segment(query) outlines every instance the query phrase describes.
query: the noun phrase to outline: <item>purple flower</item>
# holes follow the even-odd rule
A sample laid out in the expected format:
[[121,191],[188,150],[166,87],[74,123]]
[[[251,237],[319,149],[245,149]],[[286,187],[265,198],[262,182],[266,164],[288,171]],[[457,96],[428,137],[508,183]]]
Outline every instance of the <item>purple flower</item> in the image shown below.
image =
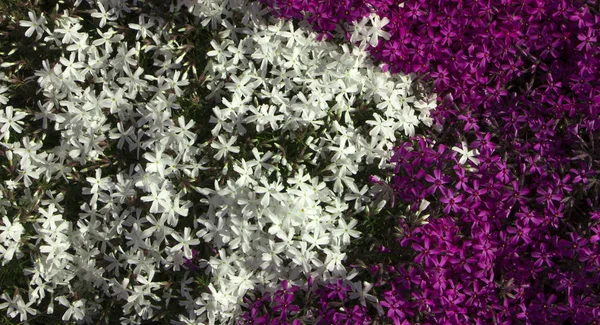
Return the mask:
[[546,264],[549,267],[553,267],[554,264],[551,259],[554,255],[553,253],[549,251],[547,245],[543,244],[541,244],[538,251],[534,251],[531,255],[532,257],[536,259],[534,265],[538,267],[542,265],[542,264]]
[[395,324],[400,324],[406,317],[409,312],[404,310],[404,306],[406,305],[406,302],[399,299],[396,295],[390,294],[386,294],[385,299],[379,303],[388,309],[387,316],[393,320]]
[[427,190],[428,194],[434,194],[438,190],[443,193],[446,189],[446,188],[442,185],[448,183],[450,179],[448,176],[442,174],[440,170],[436,169],[433,172],[433,176],[429,175],[426,175],[425,178],[426,181],[432,184]]
[[422,259],[428,259],[432,254],[436,254],[439,252],[435,249],[431,249],[431,242],[429,239],[425,238],[423,242],[423,246],[417,243],[413,243],[412,248],[419,253],[414,259],[415,263],[420,263],[424,260]]
[[341,280],[337,280],[335,284],[329,284],[326,289],[329,289],[329,293],[327,294],[327,298],[331,299],[335,297],[341,301],[343,301],[347,298],[347,293],[350,289],[348,286],[343,283],[343,280],[339,279]]
[[463,196],[464,195],[460,194],[456,196],[455,195],[451,190],[448,189],[443,192],[443,197],[439,199],[440,201],[441,202],[446,204],[445,208],[443,209],[444,213],[450,213],[450,211],[457,212],[463,211],[463,208],[458,204],[463,201]]

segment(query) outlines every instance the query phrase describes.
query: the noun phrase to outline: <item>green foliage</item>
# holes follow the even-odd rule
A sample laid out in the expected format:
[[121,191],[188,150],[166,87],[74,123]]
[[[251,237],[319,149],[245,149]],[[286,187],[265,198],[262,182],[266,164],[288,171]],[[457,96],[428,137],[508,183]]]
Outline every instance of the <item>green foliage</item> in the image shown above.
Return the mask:
[[5,292],[12,292],[16,288],[20,288],[27,287],[28,283],[27,279],[23,275],[23,271],[25,267],[25,261],[13,259],[8,263],[0,268],[0,291]]

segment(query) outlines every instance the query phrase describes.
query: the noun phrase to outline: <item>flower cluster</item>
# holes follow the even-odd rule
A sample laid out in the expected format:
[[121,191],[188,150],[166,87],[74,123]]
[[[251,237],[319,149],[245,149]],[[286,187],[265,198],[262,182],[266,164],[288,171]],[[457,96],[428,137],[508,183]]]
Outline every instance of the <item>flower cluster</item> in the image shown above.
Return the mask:
[[[29,12],[15,24],[33,45],[30,50],[32,75],[22,83],[33,89],[29,98],[22,99],[4,77],[0,92],[0,135],[3,141],[1,161],[7,172],[0,175],[1,187],[0,260],[11,269],[23,266],[25,276],[11,295],[3,290],[1,309],[25,322],[30,315],[54,315],[64,321],[135,324],[146,320],[212,324],[233,321],[248,291],[272,292],[286,279],[302,286],[311,276],[326,282],[349,278],[344,262],[350,241],[360,236],[354,216],[370,206],[367,171],[388,168],[387,162],[397,139],[413,136],[417,127],[430,126],[434,97],[413,91],[413,75],[392,75],[369,61],[365,48],[384,36],[379,27],[356,26],[359,47],[322,42],[304,26],[271,18],[259,3],[242,1],[178,1],[173,4],[131,1],[89,0],[59,5],[54,14]],[[291,305],[280,312],[286,314],[296,312]]]
[[[341,33],[346,33],[353,29],[352,25],[373,12],[372,7],[379,5],[377,0],[369,0],[367,1],[361,0],[327,1],[277,0],[259,0],[272,9],[271,13],[277,17],[288,19],[305,19],[318,34],[319,39],[327,38],[331,39]],[[376,16],[371,16],[371,22],[373,23],[372,27],[365,29],[367,21],[362,21],[360,25],[362,31],[374,36],[375,41],[381,32],[381,28],[386,24],[378,24],[383,21]],[[375,42],[370,45],[374,47],[377,43]]]
[[357,222],[349,217],[364,210],[369,200],[367,178],[361,175],[366,168],[383,168],[398,137],[412,136],[419,125],[431,125],[430,111],[433,107],[431,98],[414,95],[411,75],[390,75],[366,60],[365,45],[355,48],[319,41],[315,34],[281,20],[256,18],[256,6],[249,6],[246,12],[256,20],[248,19],[246,24],[231,27],[232,22],[223,22],[221,36],[211,40],[205,86],[211,91],[207,98],[217,101],[208,120],[211,125],[204,150],[210,168],[222,175],[213,185],[195,188],[206,197],[200,201],[207,205],[207,211],[196,220],[201,225],[197,235],[214,246],[219,253],[201,262],[212,276],[216,295],[225,295],[228,300],[218,301],[207,308],[209,317],[225,319],[239,307],[237,303],[249,289],[265,290],[277,285],[279,280],[300,281],[311,276],[327,279],[345,277],[345,249],[360,233],[354,229]]
[[[597,69],[593,69],[598,60],[597,33],[600,17],[592,12],[596,10],[584,1],[567,2],[558,0],[536,1],[523,2],[497,1],[486,2],[432,3],[420,1],[411,1],[400,6],[378,6],[378,14],[391,20],[383,29],[391,35],[389,41],[381,43],[370,51],[374,58],[389,63],[392,71],[419,72],[433,83],[433,89],[444,99],[436,112],[436,122],[441,123],[448,119],[470,121],[464,126],[468,131],[473,123],[486,124],[487,117],[499,121],[509,119],[512,113],[528,115],[528,123],[553,125],[554,121],[565,115],[586,119],[597,118],[600,103],[597,88],[593,81],[599,77]],[[521,122],[506,127],[511,130],[519,130]],[[540,140],[546,140],[545,133]],[[579,124],[587,124],[580,119]]]
[[[296,325],[313,323],[326,324],[373,324],[373,318],[368,315],[368,310],[372,308],[382,312],[381,307],[377,304],[377,298],[368,293],[373,285],[365,281],[364,286],[359,282],[350,284],[341,279],[328,284],[318,283],[311,278],[305,286],[291,285],[285,279],[281,284],[281,288],[272,293],[265,293],[260,297],[253,299],[247,298],[247,307],[249,311],[243,314],[237,324],[281,324]],[[366,304],[367,299],[370,305]],[[360,300],[357,304],[356,299]]]
[[[529,92],[537,98],[528,99],[548,105],[543,109],[557,116],[582,112],[587,116],[597,115],[600,102],[598,91],[593,82],[599,76],[596,67],[598,58],[597,35],[599,16],[594,13],[597,9],[583,1],[570,2],[555,0],[541,1],[435,2],[416,0],[399,4],[393,1],[342,1],[333,3],[322,1],[267,1],[277,14],[287,18],[305,18],[317,32],[326,30],[318,17],[327,17],[327,25],[347,26],[362,19],[361,25],[369,21],[365,16],[370,14],[370,20],[375,29],[366,37],[382,35],[387,41],[371,43],[369,50],[374,60],[385,62],[393,72],[401,71],[405,73],[419,72],[422,79],[430,81],[434,90],[443,100],[434,115],[439,124],[446,120],[469,119],[471,125],[476,121],[484,122],[493,107],[499,106],[508,107],[508,92]],[[362,39],[348,32],[344,35],[351,41]],[[376,15],[364,8],[375,8]],[[523,103],[523,99],[509,101]]]
[[[396,176],[392,184],[399,200],[417,206],[420,201],[428,202],[428,224],[423,225],[417,213],[408,214],[401,243],[415,251],[412,266],[404,265],[394,271],[396,280],[388,292],[393,299],[421,303],[411,307],[430,321],[455,323],[478,322],[494,319],[496,323],[530,322],[589,323],[597,317],[598,288],[593,285],[598,277],[597,214],[600,202],[595,194],[598,152],[592,147],[598,134],[598,86],[592,82],[600,77],[587,63],[597,62],[598,50],[594,34],[600,20],[584,2],[534,1],[526,3],[470,3],[458,8],[431,4],[405,4],[394,17],[408,17],[413,10],[416,14],[406,31],[408,41],[398,43],[403,54],[424,39],[431,47],[425,48],[425,60],[393,58],[385,46],[374,49],[375,56],[389,61],[394,68],[424,73],[440,96],[440,105],[434,115],[444,131],[400,145],[395,151]],[[388,26],[401,25],[408,20],[392,20]],[[415,270],[413,276],[404,278],[411,266]],[[397,287],[409,289],[410,295],[403,294]],[[408,317],[395,314],[396,322]]]
[[[168,299],[155,306],[160,294],[167,294],[168,282],[156,281],[162,268],[177,270],[185,256],[191,256],[190,247],[200,242],[190,237],[190,227],[171,228],[188,215],[191,202],[185,199],[177,181],[182,175],[189,174],[198,161],[191,153],[198,149],[194,147],[195,135],[187,130],[192,126],[182,116],[175,120],[172,113],[181,108],[176,102],[187,83],[187,74],[179,71],[183,50],[169,35],[174,23],[146,14],[144,9],[123,1],[90,2],[83,4],[79,3],[52,18],[30,12],[29,19],[20,22],[26,37],[36,36],[35,52],[48,51],[38,62],[40,68],[28,81],[37,81],[38,88],[30,106],[14,108],[10,95],[1,100],[2,163],[9,173],[3,176],[2,214],[7,216],[2,221],[0,240],[0,257],[4,266],[18,259],[25,267],[29,291],[16,290],[14,296],[4,292],[2,308],[9,308],[9,316],[27,320],[28,315],[60,313],[63,321],[89,322],[101,316],[107,302],[116,299],[123,302],[122,322],[138,323],[141,318],[153,318],[157,309],[168,307]],[[131,33],[117,33],[123,18],[136,11],[139,24],[130,24]],[[14,300],[22,308],[12,309]],[[91,22],[96,18],[100,20],[98,26]]]
[[[488,132],[468,146],[449,148],[443,144],[420,138],[399,148],[392,160],[398,163],[396,167],[397,175],[391,185],[396,191],[399,201],[415,203],[425,201],[429,203],[425,210],[430,217],[424,223],[417,213],[408,213],[400,224],[402,233],[398,238],[398,245],[413,248],[412,260],[389,270],[392,279],[381,303],[389,316],[397,322],[411,317],[395,313],[392,303],[414,312],[430,322],[475,323],[493,319],[498,324],[520,322],[562,324],[566,322],[587,323],[594,319],[599,297],[595,283],[599,276],[598,235],[600,224],[590,216],[568,208],[564,204],[585,192],[585,185],[572,180],[571,175],[541,184],[530,183],[517,177],[520,173],[504,159],[507,148],[501,148]],[[480,148],[480,152],[467,163],[464,159],[473,148]]]
[[[399,4],[393,1],[368,2],[381,19],[383,40],[368,48],[374,60],[387,63],[392,72],[416,72],[425,85],[437,93],[439,105],[433,113],[437,132],[424,132],[427,138],[416,138],[397,147],[392,161],[396,166],[394,181],[388,184],[375,179],[378,186],[389,186],[394,189],[397,203],[411,206],[400,226],[401,245],[413,251],[413,257],[387,272],[389,290],[379,299],[395,323],[421,321],[437,323],[515,322],[588,323],[597,318],[598,288],[592,284],[598,279],[597,214],[599,206],[597,187],[598,154],[594,144],[599,132],[600,95],[598,61],[599,57],[598,36],[600,17],[594,3],[582,1],[466,1],[436,2],[415,0]],[[309,16],[310,8],[318,8],[325,14],[335,5],[320,1],[305,1],[300,8]],[[276,11],[291,18],[286,9],[293,2],[271,1]],[[361,17],[343,18],[340,14],[333,23],[343,25]],[[315,30],[325,30],[321,24],[312,23]]]
[[[600,197],[598,137],[600,133],[599,15],[597,3],[581,0],[399,1],[385,0],[186,0],[168,1],[72,0],[57,5],[53,10],[21,11],[18,18],[2,16],[0,26],[12,25],[0,40],[0,47],[26,44],[0,53],[0,209],[0,277],[19,275],[14,284],[0,280],[0,309],[21,322],[55,316],[54,322],[137,324],[146,321],[180,324],[339,324],[591,323],[600,317]],[[387,230],[361,238],[361,230],[380,218],[395,223]],[[363,262],[351,245],[365,242],[378,252]],[[396,236],[380,245],[378,236],[396,231]]]

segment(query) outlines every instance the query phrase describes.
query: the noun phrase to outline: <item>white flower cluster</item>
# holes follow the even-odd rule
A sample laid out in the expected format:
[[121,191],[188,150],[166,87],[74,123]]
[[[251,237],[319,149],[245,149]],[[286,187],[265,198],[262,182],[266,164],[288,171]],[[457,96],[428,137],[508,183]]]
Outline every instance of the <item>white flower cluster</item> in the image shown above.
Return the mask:
[[[159,18],[139,15],[139,24],[130,24],[130,30],[137,30],[136,41],[128,44],[115,21],[132,9],[123,1],[90,2],[96,9],[90,15],[100,19],[100,28],[90,32],[83,31],[84,18],[65,11],[48,28],[46,18],[30,13],[30,21],[21,21],[28,38],[35,32],[45,48],[58,55],[57,61],[42,60],[43,68],[34,74],[43,98],[35,107],[17,109],[7,105],[9,98],[2,87],[0,122],[5,157],[13,175],[5,184],[13,197],[2,199],[2,215],[14,215],[12,220],[5,216],[0,227],[0,255],[3,265],[16,258],[29,257],[32,262],[26,272],[30,280],[27,303],[13,304],[21,295],[11,296],[4,293],[2,308],[8,308],[9,316],[27,320],[27,315],[39,312],[29,306],[45,303],[44,313],[54,314],[56,302],[67,309],[61,317],[65,321],[89,322],[106,308],[101,305],[116,298],[124,302],[124,322],[137,323],[154,315],[159,306],[152,303],[161,299],[155,293],[166,284],[152,281],[156,274],[165,269],[178,269],[185,256],[191,257],[190,246],[200,242],[189,238],[190,227],[180,233],[165,225],[176,226],[180,217],[187,217],[191,204],[172,181],[198,171],[194,133],[187,131],[193,124],[182,117],[172,120],[172,110],[181,108],[175,102],[188,82],[186,74],[179,70],[184,53],[181,46],[171,40],[172,27]],[[42,130],[35,130],[32,136],[24,135],[25,122],[35,123],[40,120]],[[149,72],[140,66],[141,58],[151,61]],[[25,237],[23,223],[34,226]],[[128,158],[134,164],[124,165],[120,157]],[[84,184],[79,190],[70,188],[73,184]],[[21,252],[24,246],[29,250],[27,256]],[[10,309],[12,305],[28,307]]]
[[[382,20],[376,13],[372,13],[367,17],[363,17],[361,21],[355,24],[352,29],[352,33],[350,41],[354,43],[357,42],[368,41],[368,44],[373,47],[377,46],[379,41],[379,36],[387,40],[390,38],[391,34],[390,34],[382,29],[384,27],[391,21],[385,16]],[[366,26],[369,22],[372,26]]]
[[[135,324],[167,311],[177,301],[179,324],[228,323],[239,313],[243,296],[250,290],[274,290],[284,278],[300,285],[310,276],[322,279],[351,278],[344,265],[346,247],[359,236],[353,216],[367,208],[370,199],[367,178],[360,175],[368,168],[386,168],[385,162],[398,136],[412,136],[417,125],[431,125],[430,111],[435,101],[413,95],[411,76],[391,75],[370,63],[364,48],[384,35],[358,23],[354,33],[363,44],[355,48],[317,41],[316,35],[287,22],[271,19],[258,3],[243,1],[181,0],[171,6],[172,13],[186,7],[199,24],[217,32],[206,55],[210,60],[205,73],[211,117],[197,122],[178,114],[180,98],[185,95],[190,65],[186,63],[186,47],[173,40],[173,25],[161,18],[142,13],[124,27],[120,23],[137,9],[137,1],[87,0],[90,9],[82,16],[65,12],[54,20],[31,13],[28,21],[21,21],[26,36],[42,40],[41,45],[57,54],[57,59],[45,59],[35,75],[41,97],[36,107],[12,108],[7,88],[0,84],[0,135],[9,178],[0,189],[11,197],[0,197],[0,211],[4,216],[0,225],[0,258],[3,264],[28,257],[29,292],[1,295],[0,308],[24,321],[39,312],[52,314],[60,308],[62,320],[90,323],[116,302],[124,308],[120,323]],[[198,288],[194,274],[184,266],[204,242],[214,248],[214,255],[197,261],[211,278],[203,293]],[[94,18],[97,25],[94,31],[83,30]],[[385,25],[385,21],[370,17],[374,24]],[[48,306],[40,311],[31,306]],[[37,122],[42,130],[30,127]]]
[[2,265],[6,265],[10,261],[17,255],[17,259],[23,256],[22,252],[21,252],[19,243],[24,232],[24,228],[18,220],[12,221],[5,216],[2,219],[2,225],[0,225],[0,231],[2,231],[0,234],[0,253],[3,258],[2,261]]

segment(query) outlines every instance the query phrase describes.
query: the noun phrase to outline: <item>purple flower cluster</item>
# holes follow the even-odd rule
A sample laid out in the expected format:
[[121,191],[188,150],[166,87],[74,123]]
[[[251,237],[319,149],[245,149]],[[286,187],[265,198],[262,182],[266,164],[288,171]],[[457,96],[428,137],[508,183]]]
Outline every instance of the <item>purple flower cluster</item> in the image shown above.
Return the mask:
[[[392,35],[389,41],[379,43],[371,52],[374,58],[389,63],[392,71],[419,72],[424,80],[429,80],[441,100],[436,117],[438,123],[454,123],[457,119],[465,121],[465,130],[495,121],[506,126],[505,135],[515,137],[516,130],[525,125],[532,129],[553,128],[562,116],[577,117],[581,128],[596,130],[600,126],[588,124],[596,121],[600,112],[600,89],[597,81],[600,76],[598,39],[600,19],[595,8],[584,1],[546,0],[512,1],[501,0],[487,1],[413,1],[404,2],[403,6],[377,6],[378,14],[389,18],[390,22],[384,29]],[[554,132],[550,131],[541,135],[543,141]]]
[[315,32],[319,33],[319,39],[330,39],[334,37],[334,31],[345,23],[349,24],[367,15],[371,12],[370,6],[379,6],[379,0],[329,0],[325,1],[307,0],[259,0],[264,4],[272,9],[272,14],[276,17],[288,19],[306,19],[311,25]]
[[271,295],[267,293],[255,299],[247,299],[247,312],[243,314],[238,324],[269,325],[297,325],[310,323],[321,324],[371,324],[372,320],[367,314],[367,307],[362,305],[349,302],[350,285],[341,280],[328,284],[317,285],[311,278],[307,287],[302,289],[294,285],[290,286],[287,280],[282,281],[281,288]]
[[[430,223],[422,226],[403,225],[406,235],[400,244],[414,248],[414,261],[398,267],[395,286],[389,291],[395,302],[422,301],[418,316],[410,320],[437,323],[485,323],[510,324],[517,323],[588,324],[598,320],[600,301],[600,250],[598,246],[598,164],[600,156],[595,144],[600,126],[600,76],[597,34],[600,20],[595,5],[581,1],[537,1],[513,2],[503,1],[435,2],[405,2],[404,8],[380,9],[380,15],[387,15],[392,21],[389,32],[398,31],[396,37],[374,49],[375,56],[390,62],[393,70],[417,71],[429,77],[434,90],[441,95],[436,121],[445,127],[442,134],[428,134],[428,140],[417,138],[398,147],[392,160],[397,163],[392,186],[401,202],[414,203],[424,199],[430,201]],[[460,143],[471,143],[461,151],[479,151],[475,161],[460,161]],[[408,58],[390,56],[390,46],[399,46],[401,54],[416,51]],[[416,274],[405,279],[407,265],[412,266]],[[414,283],[415,275],[423,281]],[[405,316],[395,315],[397,322]]]
[[[458,153],[442,144],[420,137],[398,148],[392,161],[397,162],[396,173],[392,185],[400,201],[417,204],[422,199],[431,202],[426,212],[431,214],[429,224],[421,225],[411,224],[410,218],[402,221],[403,236],[399,241],[399,245],[413,248],[414,260],[391,268],[387,275],[392,278],[381,303],[396,324],[406,320],[431,324],[486,324],[493,320],[495,324],[543,323],[558,324],[587,324],[596,319],[600,309],[600,245],[600,226],[597,213],[590,210],[586,213],[580,204],[570,207],[570,199],[583,194],[586,184],[571,171],[561,178],[555,173],[544,183],[538,184],[526,181],[528,176],[505,159],[510,153],[496,143],[490,133],[480,134],[470,147],[479,149],[478,164],[460,164]],[[410,318],[409,310],[417,314]],[[591,201],[596,208],[597,199]]]

